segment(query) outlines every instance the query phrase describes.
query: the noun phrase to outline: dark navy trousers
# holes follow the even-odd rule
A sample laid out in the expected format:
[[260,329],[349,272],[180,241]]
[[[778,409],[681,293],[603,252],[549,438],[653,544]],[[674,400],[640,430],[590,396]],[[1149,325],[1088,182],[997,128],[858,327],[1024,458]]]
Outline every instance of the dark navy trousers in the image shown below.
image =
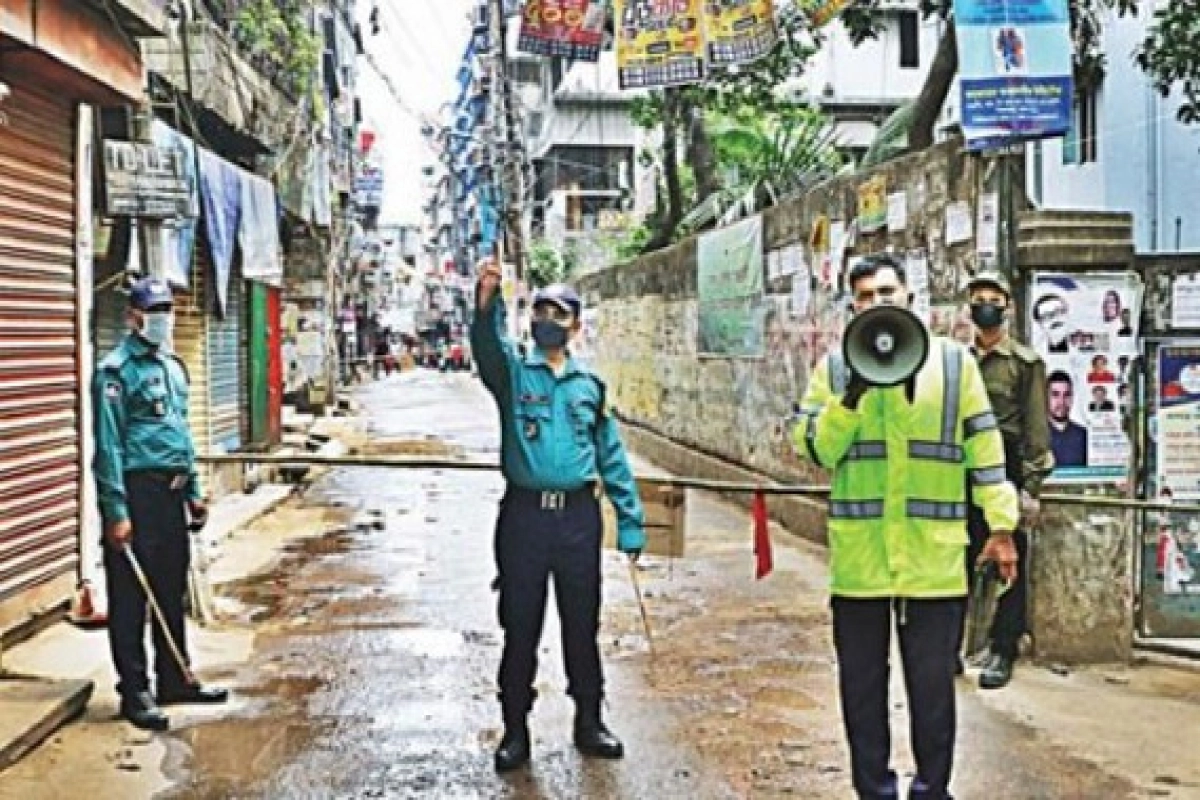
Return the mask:
[[[132,549],[150,584],[167,621],[173,639],[187,660],[184,614],[184,601],[190,554],[184,490],[171,488],[169,477],[142,473],[127,473],[125,479],[130,518],[133,530]],[[128,696],[148,689],[147,664],[144,640],[148,609],[145,593],[124,553],[113,548],[106,540],[103,549],[108,598],[108,634],[115,667],[119,677],[118,693]],[[159,624],[156,620],[152,626],[158,691],[179,689],[188,685],[166,642]]]
[[581,707],[598,707],[603,693],[603,677],[597,640],[601,597],[601,549],[602,521],[599,503],[592,488],[564,494],[561,509],[538,493],[510,486],[501,502],[495,537],[495,556],[498,573],[499,621],[506,635],[498,679],[501,700],[506,719],[516,719],[528,713],[535,698],[534,685],[537,668],[537,652],[543,628],[549,581],[553,579],[562,635],[562,643],[569,693]]
[[888,695],[892,623],[896,619],[910,718],[911,740],[918,772],[908,794],[912,800],[948,800],[956,733],[955,652],[963,603],[960,598],[929,600],[859,599],[836,597],[832,600],[834,642],[838,660],[841,703],[850,750],[853,785],[861,800],[894,800],[900,796],[896,774],[890,768],[891,745]]

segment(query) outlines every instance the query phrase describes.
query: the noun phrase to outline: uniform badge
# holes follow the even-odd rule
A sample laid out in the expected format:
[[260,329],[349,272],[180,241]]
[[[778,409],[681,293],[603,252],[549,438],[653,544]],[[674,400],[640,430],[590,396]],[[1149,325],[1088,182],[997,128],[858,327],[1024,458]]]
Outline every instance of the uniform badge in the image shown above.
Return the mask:
[[120,398],[121,394],[121,388],[119,384],[115,382],[109,382],[105,384],[104,392],[106,397],[111,400],[116,400]]
[[525,422],[524,429],[524,434],[526,439],[531,441],[537,439],[539,434],[539,424],[534,420],[529,420]]
[[160,400],[155,400],[153,406],[153,411],[155,416],[162,417],[166,416],[166,406],[164,401]]

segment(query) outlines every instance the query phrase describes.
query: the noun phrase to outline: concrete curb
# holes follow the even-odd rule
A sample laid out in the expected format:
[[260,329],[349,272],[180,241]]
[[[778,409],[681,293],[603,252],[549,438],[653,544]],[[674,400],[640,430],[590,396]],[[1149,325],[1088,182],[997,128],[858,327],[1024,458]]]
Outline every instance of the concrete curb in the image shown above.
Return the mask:
[[58,680],[27,676],[5,675],[0,680],[0,770],[6,769],[44,741],[67,722],[82,714],[94,690],[94,683],[89,680]]

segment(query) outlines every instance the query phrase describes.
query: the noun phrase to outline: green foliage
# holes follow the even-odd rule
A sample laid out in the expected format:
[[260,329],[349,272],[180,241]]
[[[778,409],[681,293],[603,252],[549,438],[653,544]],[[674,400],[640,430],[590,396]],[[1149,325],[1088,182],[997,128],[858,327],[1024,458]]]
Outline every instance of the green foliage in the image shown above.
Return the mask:
[[544,239],[539,239],[532,242],[529,249],[526,274],[531,287],[538,288],[566,281],[578,269],[578,259],[576,254],[569,249],[561,252]]
[[1136,56],[1137,62],[1151,77],[1155,87],[1165,98],[1177,88],[1182,95],[1182,103],[1177,113],[1179,121],[1190,124],[1200,122],[1200,17],[1194,0],[1171,0],[1154,12],[1154,19],[1147,36]]
[[624,238],[616,243],[615,251],[618,262],[626,262],[634,259],[645,252],[647,246],[654,234],[652,227],[644,223],[629,230]]
[[281,71],[280,78],[293,89],[298,97],[306,95],[316,84],[316,74],[322,49],[320,40],[311,27],[311,5],[304,0],[300,2],[277,2],[273,0],[247,0],[238,10],[233,21],[235,39],[247,50],[252,58],[264,58]]

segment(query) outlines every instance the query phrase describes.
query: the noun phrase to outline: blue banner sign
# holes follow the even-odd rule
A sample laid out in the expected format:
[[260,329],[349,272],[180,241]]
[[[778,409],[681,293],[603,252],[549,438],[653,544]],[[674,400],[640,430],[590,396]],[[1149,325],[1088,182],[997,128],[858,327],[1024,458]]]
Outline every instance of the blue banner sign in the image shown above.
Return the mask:
[[1014,142],[1060,136],[1070,129],[1073,103],[1072,48],[1069,26],[1068,0],[954,0],[954,6],[959,60],[961,121],[968,149],[975,150],[1005,146]]

